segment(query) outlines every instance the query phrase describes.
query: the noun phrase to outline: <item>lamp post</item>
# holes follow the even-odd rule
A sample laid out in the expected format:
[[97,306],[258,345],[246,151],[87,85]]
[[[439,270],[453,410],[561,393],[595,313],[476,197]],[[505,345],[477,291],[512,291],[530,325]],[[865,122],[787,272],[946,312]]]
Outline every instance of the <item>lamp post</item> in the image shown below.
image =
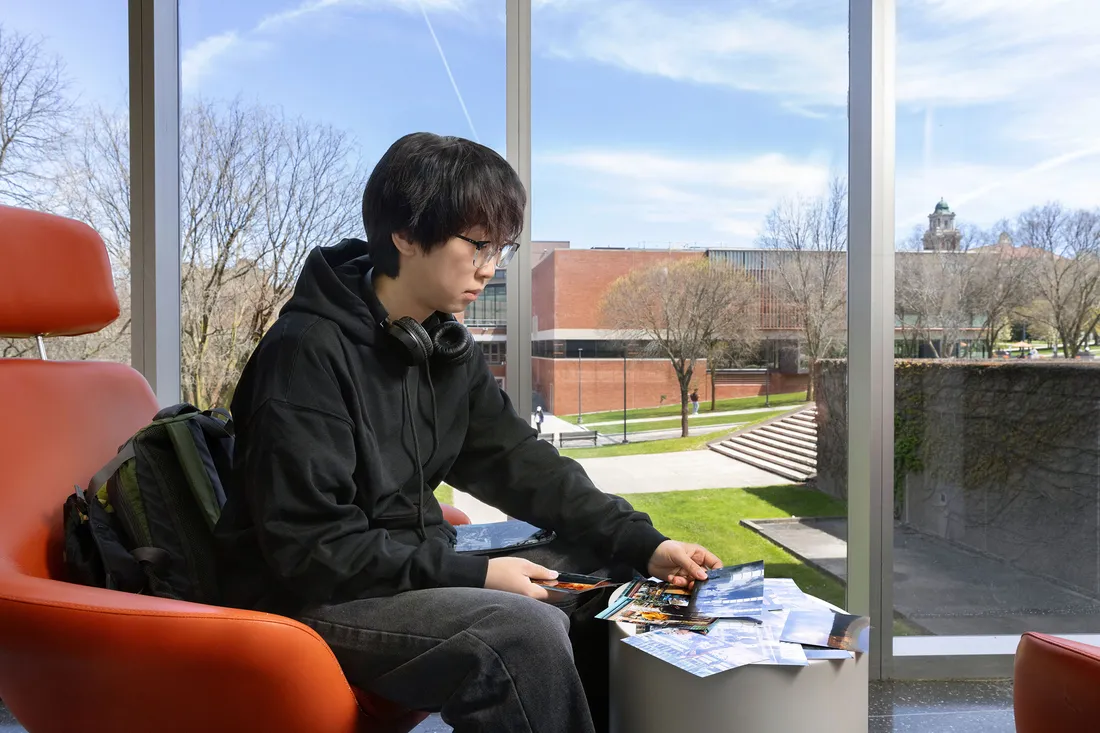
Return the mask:
[[581,377],[581,361],[583,349],[578,347],[578,359],[577,372],[578,390],[578,405],[577,424],[579,425],[583,423],[582,412],[582,407],[581,402],[582,398]]
[[628,443],[627,434],[627,351],[624,345],[623,352],[623,432],[622,443]]

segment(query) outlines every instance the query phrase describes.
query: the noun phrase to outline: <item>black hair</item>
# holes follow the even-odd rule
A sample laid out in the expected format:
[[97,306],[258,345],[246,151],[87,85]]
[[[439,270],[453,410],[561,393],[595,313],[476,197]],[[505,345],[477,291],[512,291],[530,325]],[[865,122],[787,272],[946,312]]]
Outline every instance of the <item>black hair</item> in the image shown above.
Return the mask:
[[476,226],[484,227],[487,240],[504,243],[516,240],[522,229],[527,196],[519,177],[509,163],[490,148],[466,139],[421,132],[404,136],[391,145],[372,171],[363,194],[363,219],[373,266],[382,274],[396,278],[399,268],[398,252],[392,240],[395,232],[416,244],[425,252],[441,245],[454,236]]

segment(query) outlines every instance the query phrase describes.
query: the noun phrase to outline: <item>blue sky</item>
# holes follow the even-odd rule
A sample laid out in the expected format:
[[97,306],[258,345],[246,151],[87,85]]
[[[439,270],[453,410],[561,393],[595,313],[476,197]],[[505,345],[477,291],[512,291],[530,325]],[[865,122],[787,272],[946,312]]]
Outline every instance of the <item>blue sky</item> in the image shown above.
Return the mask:
[[[783,197],[818,194],[830,175],[846,173],[847,3],[834,0],[533,0],[533,238],[571,240],[575,246],[751,245],[764,215]],[[896,215],[900,238],[944,196],[963,221],[984,226],[1050,199],[1088,208],[1100,205],[1100,2],[1084,0],[899,0]],[[253,100],[350,131],[369,164],[399,135],[419,129],[472,137],[505,152],[505,22],[504,0],[181,0],[181,54],[185,98]],[[7,26],[42,37],[47,49],[62,57],[81,101],[120,107],[127,87],[125,3],[52,0],[0,0],[0,17]]]

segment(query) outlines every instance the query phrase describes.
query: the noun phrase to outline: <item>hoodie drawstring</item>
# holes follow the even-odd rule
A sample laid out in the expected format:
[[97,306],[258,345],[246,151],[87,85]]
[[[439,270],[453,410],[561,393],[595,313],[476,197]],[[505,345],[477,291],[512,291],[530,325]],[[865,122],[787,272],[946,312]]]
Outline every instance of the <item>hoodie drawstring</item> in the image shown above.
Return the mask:
[[431,456],[435,455],[438,449],[438,433],[437,426],[438,422],[437,403],[436,395],[431,376],[431,370],[428,366],[425,370],[427,377],[430,395],[432,410],[432,419],[431,426],[433,442]]
[[[419,489],[417,506],[418,532],[422,542],[426,541],[426,533],[423,510],[424,490],[425,483],[418,439],[415,422],[416,422],[411,406],[411,400],[408,385],[408,374],[402,381],[403,403],[403,424],[406,417],[410,420],[413,440],[414,457],[419,485]],[[405,429],[402,425],[402,434]],[[433,436],[435,431],[433,426]]]

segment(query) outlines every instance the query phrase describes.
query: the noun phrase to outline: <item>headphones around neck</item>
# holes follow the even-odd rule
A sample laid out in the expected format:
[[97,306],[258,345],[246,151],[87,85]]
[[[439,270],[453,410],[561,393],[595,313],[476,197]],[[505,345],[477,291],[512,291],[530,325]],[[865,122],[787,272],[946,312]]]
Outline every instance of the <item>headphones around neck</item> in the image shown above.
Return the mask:
[[366,274],[366,283],[379,324],[385,333],[401,346],[399,350],[409,366],[418,366],[430,360],[435,365],[456,365],[466,362],[474,352],[476,344],[471,334],[453,315],[436,312],[427,321],[427,328],[415,319],[407,316],[392,321],[373,290],[372,270]]
[[450,314],[435,313],[429,320],[430,326],[426,328],[414,318],[404,317],[392,322],[387,318],[382,325],[386,332],[403,347],[402,352],[410,366],[417,366],[430,360],[437,365],[456,365],[466,362],[475,349],[475,343],[469,331]]

